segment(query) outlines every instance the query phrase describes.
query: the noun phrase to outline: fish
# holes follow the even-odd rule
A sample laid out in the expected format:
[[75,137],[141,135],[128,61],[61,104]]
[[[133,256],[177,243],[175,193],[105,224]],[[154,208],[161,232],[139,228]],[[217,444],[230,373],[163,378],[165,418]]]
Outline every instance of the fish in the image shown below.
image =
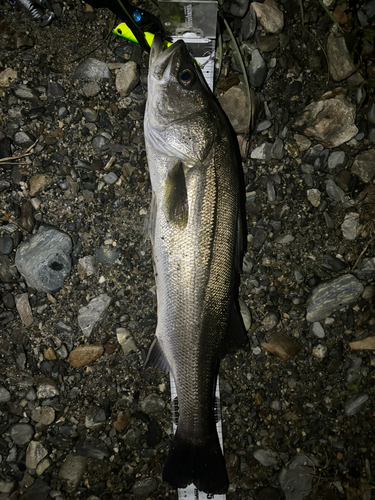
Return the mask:
[[244,242],[241,209],[241,187],[238,148],[227,118],[205,81],[197,63],[191,56],[184,41],[180,39],[166,49],[161,37],[156,34],[150,51],[147,97],[144,120],[144,132],[147,158],[152,190],[150,217],[150,229],[157,298],[157,323],[155,335],[145,362],[145,367],[153,366],[172,373],[176,387],[179,410],[178,423],[163,470],[163,479],[175,488],[183,488],[192,483],[201,491],[213,494],[226,493],[229,484],[225,461],[220,445],[214,418],[214,395],[219,363],[226,353],[246,344],[247,336],[240,313],[235,291],[236,275],[240,271]]

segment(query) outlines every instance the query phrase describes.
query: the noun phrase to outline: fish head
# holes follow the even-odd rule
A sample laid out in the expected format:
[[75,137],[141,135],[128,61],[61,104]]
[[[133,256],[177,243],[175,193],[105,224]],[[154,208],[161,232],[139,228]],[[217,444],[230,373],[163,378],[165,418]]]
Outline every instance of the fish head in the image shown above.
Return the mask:
[[184,41],[180,40],[165,49],[160,36],[155,36],[151,49],[150,57],[148,83],[148,93],[145,117],[145,136],[157,151],[176,158],[190,165],[203,161],[208,155],[211,149],[219,128],[219,109],[210,90],[207,85],[196,61],[190,55]]

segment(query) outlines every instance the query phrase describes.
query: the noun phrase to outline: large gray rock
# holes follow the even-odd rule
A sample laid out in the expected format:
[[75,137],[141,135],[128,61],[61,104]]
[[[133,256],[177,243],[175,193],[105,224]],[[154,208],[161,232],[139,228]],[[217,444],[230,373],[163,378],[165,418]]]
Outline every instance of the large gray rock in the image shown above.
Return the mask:
[[308,105],[302,113],[295,121],[294,125],[300,133],[312,138],[321,143],[324,147],[329,148],[337,147],[353,138],[358,133],[358,129],[354,124],[356,114],[355,107],[349,100],[345,94],[345,89],[338,88],[333,91],[328,92],[322,96],[319,100]]
[[18,270],[25,278],[29,286],[39,291],[47,293],[53,293],[59,290],[62,286],[71,269],[71,261],[70,254],[72,250],[72,242],[69,235],[57,229],[41,226],[37,234],[33,235],[20,245],[16,252],[15,263]]
[[356,301],[362,293],[364,288],[361,282],[351,274],[346,274],[324,283],[319,284],[312,292],[307,302],[307,314],[306,319],[310,322],[314,322],[319,321],[329,316],[332,312]]

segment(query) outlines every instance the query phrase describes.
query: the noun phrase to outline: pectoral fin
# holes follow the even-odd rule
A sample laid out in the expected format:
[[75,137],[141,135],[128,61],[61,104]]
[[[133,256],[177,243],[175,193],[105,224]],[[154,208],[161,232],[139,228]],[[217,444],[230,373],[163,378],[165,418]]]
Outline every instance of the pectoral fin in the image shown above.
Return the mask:
[[182,162],[178,162],[168,174],[165,185],[165,203],[167,210],[169,221],[178,227],[182,229],[186,227],[188,220],[189,209],[188,204],[188,200],[185,176]]

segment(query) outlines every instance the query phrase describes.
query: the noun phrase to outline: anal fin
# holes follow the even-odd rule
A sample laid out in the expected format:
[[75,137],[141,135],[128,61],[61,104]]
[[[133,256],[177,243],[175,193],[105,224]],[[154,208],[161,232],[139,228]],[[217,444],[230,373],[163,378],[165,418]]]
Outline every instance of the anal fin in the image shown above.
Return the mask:
[[163,351],[157,338],[155,337],[149,349],[147,357],[144,366],[144,368],[152,367],[157,368],[165,372],[165,373],[169,373],[170,369],[169,364],[165,356]]

